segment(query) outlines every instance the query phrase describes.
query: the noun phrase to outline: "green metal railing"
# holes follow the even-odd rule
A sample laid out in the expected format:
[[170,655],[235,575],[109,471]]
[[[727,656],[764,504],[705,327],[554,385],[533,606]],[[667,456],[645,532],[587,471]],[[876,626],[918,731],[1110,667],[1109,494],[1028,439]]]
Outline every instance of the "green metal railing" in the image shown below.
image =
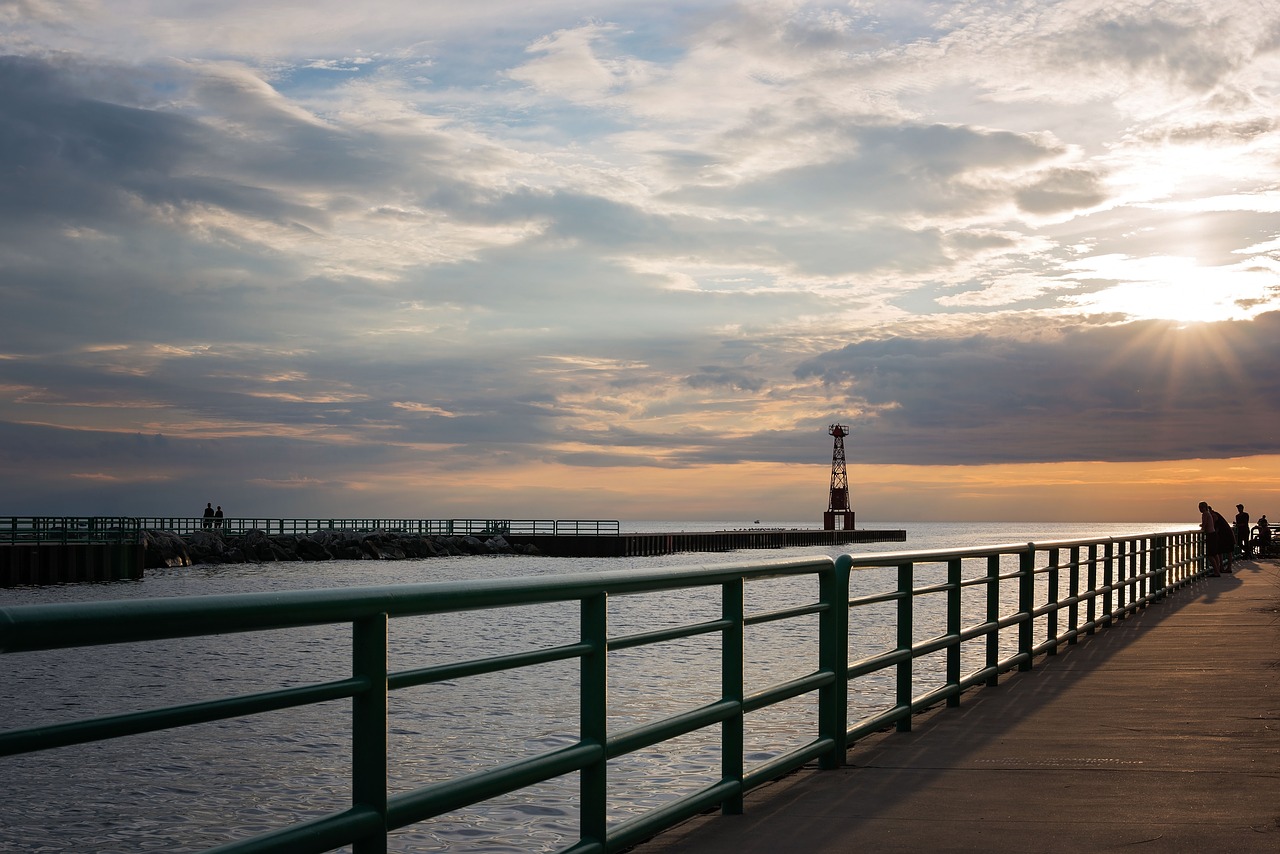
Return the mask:
[[131,517],[98,517],[30,516],[26,517],[0,517],[0,544],[49,544],[100,543],[116,544],[137,543],[142,526],[141,520]]
[[140,530],[163,530],[182,535],[208,528],[236,536],[255,529],[270,534],[304,534],[322,530],[383,531],[432,536],[481,536],[504,535],[537,536],[620,536],[620,522],[616,520],[390,519],[285,518],[231,517],[217,519],[206,517],[102,517],[27,516],[23,517],[0,517],[0,544],[29,543],[136,542]]
[[[1008,669],[1028,669],[1039,654],[1051,654],[1188,584],[1204,572],[1202,537],[1193,530],[1091,540],[648,570],[381,587],[0,608],[0,654],[333,624],[352,626],[351,675],[347,678],[189,704],[0,732],[1,757],[350,698],[352,704],[350,808],[213,849],[220,852],[322,852],[349,844],[357,854],[386,851],[388,832],[564,775],[578,774],[579,840],[563,850],[576,853],[619,851],[703,810],[741,811],[745,791],[814,760],[826,769],[840,766],[850,742],[888,726],[909,730],[912,714],[941,703],[957,706],[966,687],[993,683]],[[556,662],[577,660],[578,740],[567,746],[395,794],[388,793],[388,692]],[[388,670],[388,631],[392,619],[555,602],[577,603],[579,627],[576,641],[408,670]],[[610,732],[606,676],[609,653],[698,636],[719,637],[720,672],[705,675],[720,697],[696,708],[618,732]],[[611,824],[607,817],[610,762],[626,755],[706,728],[718,728],[721,757],[719,780],[642,814]],[[754,626],[816,617],[814,669],[746,693],[743,654]],[[608,597],[695,589],[719,595],[719,617],[622,636],[609,636]],[[747,764],[744,748],[745,715],[800,697],[812,697],[815,711],[806,741],[759,763]],[[759,613],[746,611],[746,586],[767,579],[807,580],[817,580],[817,600]],[[889,637],[861,656],[864,632],[857,615],[865,609],[889,609],[895,614]],[[863,680],[891,675],[891,697],[869,708]],[[888,578],[889,586],[864,591]]]
[[268,534],[304,534],[322,530],[386,531],[418,535],[445,536],[541,535],[546,536],[619,536],[621,524],[616,520],[522,520],[500,519],[382,519],[286,518],[231,517],[220,519],[205,517],[143,517],[137,520],[142,528],[168,531],[178,534],[190,534],[202,529],[212,529],[236,535],[252,530],[261,530]]

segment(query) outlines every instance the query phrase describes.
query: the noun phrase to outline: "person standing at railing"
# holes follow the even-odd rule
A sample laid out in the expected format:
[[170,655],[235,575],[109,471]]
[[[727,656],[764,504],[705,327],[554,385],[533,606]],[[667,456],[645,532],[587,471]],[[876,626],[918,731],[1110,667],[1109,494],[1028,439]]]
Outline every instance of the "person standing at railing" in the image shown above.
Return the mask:
[[214,521],[213,525],[215,529],[219,529],[222,527],[224,515],[221,505],[218,505],[214,513]]
[[1230,526],[1226,519],[1209,505],[1209,510],[1213,517],[1215,533],[1217,537],[1217,548],[1223,573],[1232,573],[1232,557],[1235,544],[1235,539]]
[[211,502],[208,502],[204,510],[202,528],[211,528],[213,525],[213,520],[215,512]]
[[1217,577],[1221,575],[1221,563],[1218,551],[1218,537],[1216,536],[1214,516],[1207,502],[1201,501],[1198,506],[1201,514],[1200,528],[1204,536],[1206,554],[1212,568],[1212,576]]
[[1244,504],[1237,504],[1237,513],[1235,517],[1234,537],[1241,550],[1242,557],[1251,557],[1251,547],[1249,535],[1250,531],[1250,515],[1244,508]]

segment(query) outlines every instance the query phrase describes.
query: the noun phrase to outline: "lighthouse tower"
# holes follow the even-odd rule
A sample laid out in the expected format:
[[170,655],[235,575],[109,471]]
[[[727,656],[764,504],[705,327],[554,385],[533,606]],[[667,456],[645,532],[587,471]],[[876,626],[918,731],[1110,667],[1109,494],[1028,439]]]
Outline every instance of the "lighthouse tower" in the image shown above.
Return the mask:
[[824,530],[853,530],[855,515],[850,505],[843,439],[848,435],[848,430],[843,425],[835,424],[829,428],[829,434],[834,437],[834,443],[830,487],[829,507],[824,514]]

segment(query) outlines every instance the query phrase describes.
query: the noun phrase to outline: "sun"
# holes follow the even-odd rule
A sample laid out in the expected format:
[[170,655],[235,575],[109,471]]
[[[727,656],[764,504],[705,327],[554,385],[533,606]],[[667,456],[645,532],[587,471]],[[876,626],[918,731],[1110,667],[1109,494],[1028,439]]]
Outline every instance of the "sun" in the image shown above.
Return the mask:
[[1075,277],[1115,282],[1091,293],[1073,295],[1066,298],[1073,310],[1094,313],[1119,313],[1134,319],[1158,319],[1182,322],[1207,322],[1248,319],[1263,311],[1280,308],[1280,274],[1273,263],[1260,265],[1256,258],[1245,264],[1216,267],[1201,266],[1194,259],[1176,256],[1157,256],[1145,258],[1111,255],[1084,259],[1071,265]]

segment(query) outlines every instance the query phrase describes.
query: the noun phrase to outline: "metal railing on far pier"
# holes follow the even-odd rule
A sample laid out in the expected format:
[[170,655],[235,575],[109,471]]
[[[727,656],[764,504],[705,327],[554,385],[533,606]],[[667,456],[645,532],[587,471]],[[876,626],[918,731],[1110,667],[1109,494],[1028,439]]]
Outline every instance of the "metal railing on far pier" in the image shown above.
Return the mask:
[[299,535],[324,530],[381,531],[430,536],[484,536],[505,535],[538,536],[617,536],[620,532],[620,522],[616,520],[434,519],[270,518],[246,517],[141,517],[138,521],[143,529],[163,530],[185,535],[204,529],[218,530],[231,534],[242,534],[251,530],[260,530],[268,534]]

